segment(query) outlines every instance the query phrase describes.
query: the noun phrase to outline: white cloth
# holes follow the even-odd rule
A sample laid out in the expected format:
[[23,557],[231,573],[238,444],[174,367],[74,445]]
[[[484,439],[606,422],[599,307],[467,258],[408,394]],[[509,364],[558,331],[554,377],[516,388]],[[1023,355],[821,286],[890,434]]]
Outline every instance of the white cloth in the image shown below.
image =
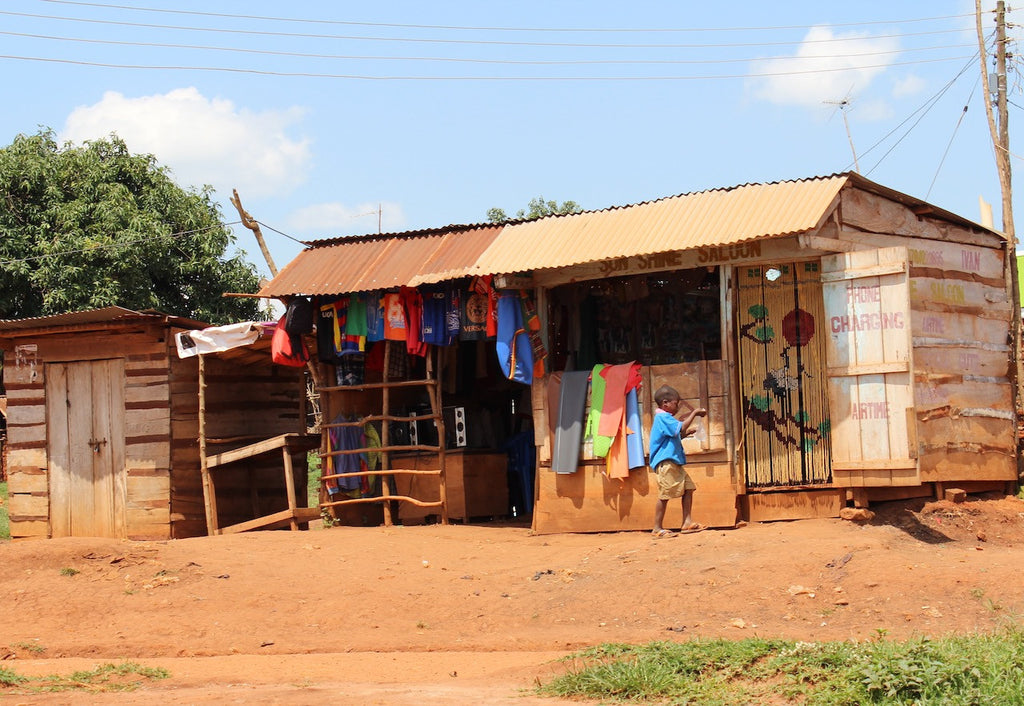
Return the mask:
[[179,358],[185,358],[203,354],[221,352],[234,348],[252,344],[259,338],[260,330],[252,321],[234,324],[197,330],[185,331],[175,334],[175,341]]

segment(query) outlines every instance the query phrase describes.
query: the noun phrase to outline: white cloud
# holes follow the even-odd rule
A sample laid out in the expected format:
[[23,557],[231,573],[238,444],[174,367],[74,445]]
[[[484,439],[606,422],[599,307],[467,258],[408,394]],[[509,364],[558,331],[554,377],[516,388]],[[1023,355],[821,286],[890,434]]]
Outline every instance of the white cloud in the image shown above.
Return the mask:
[[378,232],[378,209],[380,218],[380,228],[382,232],[396,232],[405,229],[406,220],[400,204],[392,202],[366,203],[353,206],[347,206],[338,202],[327,202],[304,207],[291,214],[287,220],[289,229],[314,234],[318,237],[331,237],[343,234],[363,234]]
[[194,87],[173,90],[165,94],[131,98],[117,92],[106,92],[97,104],[77,107],[68,117],[59,139],[76,142],[107,137],[113,132],[124,140],[131,152],[153,154],[161,165],[169,167],[176,182],[184,186],[213,185],[222,196],[236,187],[243,196],[258,197],[291,192],[305,181],[311,159],[309,139],[288,137],[287,130],[303,118],[303,109],[252,111],[238,107],[230,100],[206,98]]
[[776,104],[820,108],[825,101],[841,100],[864,90],[899,54],[894,53],[898,48],[898,40],[894,38],[873,38],[861,33],[835,34],[830,27],[813,27],[808,32],[793,56],[779,57],[753,62],[750,69],[750,84],[756,97]]
[[925,88],[926,82],[918,76],[911,74],[899,79],[893,80],[892,93],[893,98],[902,98],[918,94]]

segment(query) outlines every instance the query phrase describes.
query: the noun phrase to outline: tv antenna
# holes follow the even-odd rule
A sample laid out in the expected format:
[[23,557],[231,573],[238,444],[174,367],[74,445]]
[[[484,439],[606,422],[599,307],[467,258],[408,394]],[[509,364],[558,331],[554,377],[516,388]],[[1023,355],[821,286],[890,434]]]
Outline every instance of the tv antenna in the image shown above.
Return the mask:
[[845,129],[850,147],[853,157],[855,172],[860,173],[858,160],[851,134],[847,117],[846,110],[851,104],[850,91],[848,91],[846,96],[840,100],[830,100],[822,101],[826,104],[835,106],[837,110],[841,111]]

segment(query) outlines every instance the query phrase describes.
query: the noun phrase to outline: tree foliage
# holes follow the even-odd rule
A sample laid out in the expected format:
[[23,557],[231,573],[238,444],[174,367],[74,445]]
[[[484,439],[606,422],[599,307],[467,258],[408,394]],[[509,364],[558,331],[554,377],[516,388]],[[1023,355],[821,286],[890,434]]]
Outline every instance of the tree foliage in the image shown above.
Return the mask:
[[225,252],[234,241],[208,186],[199,191],[179,188],[152,155],[132,155],[119,137],[86,142],[83,146],[57,145],[53,130],[43,129],[33,136],[19,135],[0,155],[0,318],[21,318],[116,305],[138,310],[153,309],[214,324],[256,318],[259,309],[255,299],[223,298],[223,292],[255,292],[258,287],[257,271],[241,254],[229,258]]
[[504,210],[496,207],[488,210],[487,215],[488,220],[493,223],[503,223],[512,220],[532,220],[551,215],[562,215],[581,212],[583,208],[575,202],[570,200],[560,204],[554,200],[545,200],[542,195],[530,200],[527,209],[521,209],[515,214],[514,218],[510,218]]

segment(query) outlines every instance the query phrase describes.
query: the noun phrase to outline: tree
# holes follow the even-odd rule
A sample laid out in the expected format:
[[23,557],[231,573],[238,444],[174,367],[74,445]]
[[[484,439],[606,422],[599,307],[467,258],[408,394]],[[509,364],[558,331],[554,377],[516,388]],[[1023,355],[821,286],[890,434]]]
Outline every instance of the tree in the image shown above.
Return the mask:
[[493,223],[502,223],[512,220],[532,220],[551,215],[562,215],[581,212],[583,208],[574,201],[566,201],[560,204],[553,200],[545,201],[542,195],[530,200],[528,210],[520,209],[516,214],[514,219],[510,219],[504,210],[500,208],[492,208],[487,211],[487,219]]
[[255,292],[259,286],[256,269],[242,254],[227,258],[226,251],[234,241],[207,186],[196,192],[177,186],[152,155],[133,155],[117,135],[79,145],[57,145],[53,131],[43,127],[35,136],[18,135],[11,145],[0,151],[0,318],[21,318],[116,305],[138,310],[152,309],[215,324],[256,318],[260,307],[255,299],[222,297],[223,292]]

